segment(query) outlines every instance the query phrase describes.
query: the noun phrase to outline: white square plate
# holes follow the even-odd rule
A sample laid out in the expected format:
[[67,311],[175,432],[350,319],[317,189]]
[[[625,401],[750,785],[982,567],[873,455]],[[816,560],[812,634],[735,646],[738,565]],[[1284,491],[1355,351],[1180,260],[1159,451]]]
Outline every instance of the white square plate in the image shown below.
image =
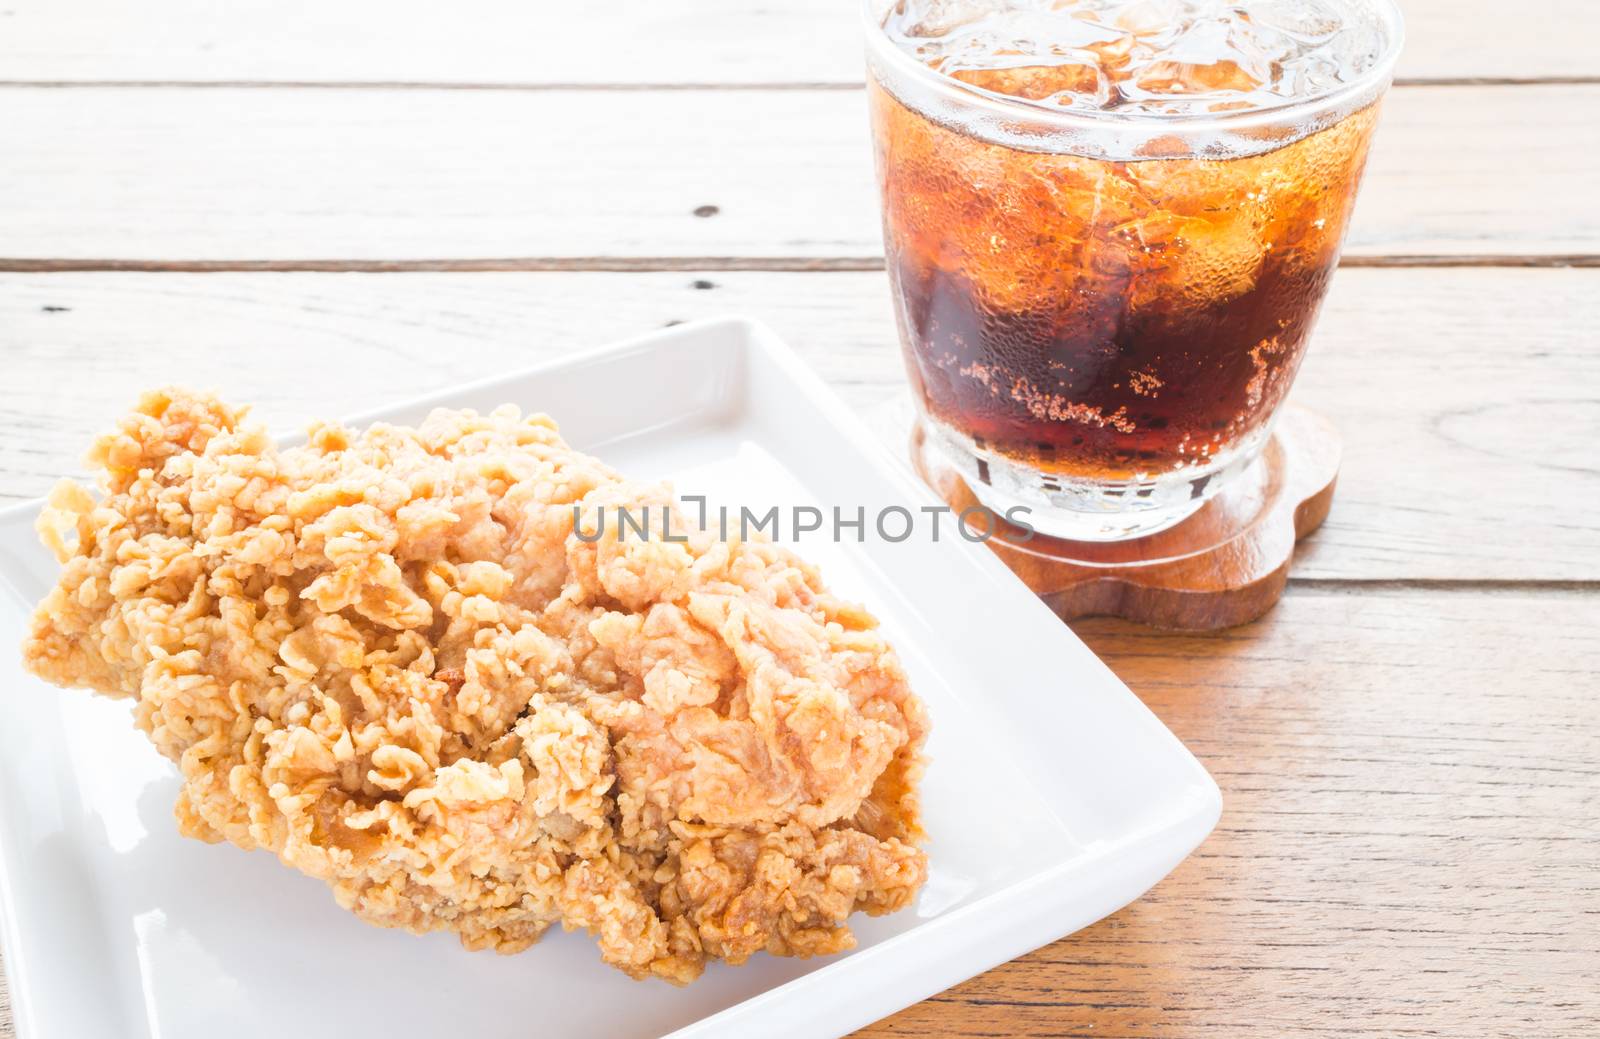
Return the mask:
[[[983,547],[963,541],[949,516],[894,544],[869,533],[865,544],[810,535],[797,544],[838,592],[862,601],[882,620],[933,720],[924,793],[931,877],[914,908],[884,919],[852,918],[861,945],[844,956],[806,961],[759,956],[739,969],[716,963],[690,988],[635,981],[602,964],[588,935],[557,933],[516,957],[464,952],[449,933],[417,938],[368,926],[335,906],[324,885],[281,867],[272,856],[180,839],[171,818],[176,773],[131,725],[128,704],[49,687],[20,671],[17,649],[30,611],[57,571],[32,531],[37,504],[0,512],[0,936],[21,1039],[212,1036],[223,1025],[231,1039],[355,1036],[589,1037],[838,1036],[1103,917],[1144,892],[1185,857],[1216,824],[1221,795],[1206,771],[1118,679]],[[434,405],[489,409],[506,402],[553,414],[569,440],[637,478],[672,478],[680,494],[705,494],[713,504],[855,509],[938,504],[772,333],[747,321],[696,324],[352,419],[416,422]]]

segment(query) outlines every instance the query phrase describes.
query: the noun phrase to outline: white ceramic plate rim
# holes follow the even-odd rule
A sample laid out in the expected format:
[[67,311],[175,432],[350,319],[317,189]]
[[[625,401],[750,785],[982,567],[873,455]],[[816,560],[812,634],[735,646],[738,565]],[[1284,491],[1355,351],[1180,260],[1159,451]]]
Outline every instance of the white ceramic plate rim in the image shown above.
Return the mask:
[[[1188,803],[1176,806],[1164,825],[1147,827],[917,924],[912,930],[885,939],[670,1033],[667,1039],[704,1039],[719,1035],[741,1035],[758,1028],[764,1037],[842,1035],[1102,918],[1140,895],[1181,861],[1212,830],[1221,812],[1221,797],[1214,781],[1159,721],[1139,704],[1148,722],[1163,732],[1194,771]],[[505,384],[647,347],[667,348],[706,334],[737,334],[786,378],[856,450],[895,496],[912,504],[939,504],[938,499],[894,460],[882,443],[805,363],[764,326],[744,318],[725,318],[691,323],[594,349],[576,351],[549,362],[419,396],[348,418],[350,424],[363,424],[399,411],[418,411]],[[6,866],[12,857],[0,828],[0,939],[18,1039],[35,1039],[29,997],[29,966],[15,908],[18,895]],[[990,551],[958,540],[950,550],[964,552],[989,580],[1016,589],[1039,610],[1045,610]],[[42,499],[0,509],[0,522],[38,513]],[[932,939],[960,935],[958,957],[947,954],[951,944]]]

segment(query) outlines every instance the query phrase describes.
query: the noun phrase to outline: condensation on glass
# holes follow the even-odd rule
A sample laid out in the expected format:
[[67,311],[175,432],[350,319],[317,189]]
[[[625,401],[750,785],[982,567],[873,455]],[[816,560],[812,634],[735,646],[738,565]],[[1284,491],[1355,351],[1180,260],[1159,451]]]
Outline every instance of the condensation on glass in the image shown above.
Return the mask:
[[1146,534],[1181,520],[1254,460],[1297,370],[1337,259],[1401,36],[1399,14],[1388,0],[1259,0],[1224,4],[1189,0],[902,0],[867,3],[869,86],[888,262],[907,365],[929,445],[992,508],[1029,507],[1033,527],[1063,536],[1103,540]]

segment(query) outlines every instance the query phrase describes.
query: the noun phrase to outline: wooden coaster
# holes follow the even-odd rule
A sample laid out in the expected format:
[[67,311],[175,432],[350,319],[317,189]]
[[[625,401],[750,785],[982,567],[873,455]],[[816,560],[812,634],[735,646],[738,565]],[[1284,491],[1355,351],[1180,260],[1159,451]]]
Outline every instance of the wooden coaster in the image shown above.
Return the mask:
[[[1003,523],[987,544],[1064,620],[1093,615],[1111,615],[1162,628],[1192,631],[1216,630],[1258,619],[1277,602],[1284,589],[1296,542],[1322,524],[1331,505],[1341,454],[1341,441],[1336,429],[1317,413],[1292,405],[1284,407],[1273,436],[1257,463],[1192,516],[1170,529],[1130,541],[1098,543],[1062,540],[1039,534],[1023,541],[1024,531]],[[919,426],[912,433],[912,459],[919,473],[957,511],[979,504],[963,480],[950,470],[931,473],[924,461]]]

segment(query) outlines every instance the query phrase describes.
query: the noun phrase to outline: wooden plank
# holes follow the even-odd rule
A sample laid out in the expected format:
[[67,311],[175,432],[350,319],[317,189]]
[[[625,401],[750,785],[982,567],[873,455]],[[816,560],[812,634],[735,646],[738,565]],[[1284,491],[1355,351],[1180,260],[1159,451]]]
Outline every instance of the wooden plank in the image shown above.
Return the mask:
[[[492,0],[459,0],[451,5],[364,0],[285,7],[270,0],[158,0],[134,6],[112,0],[12,0],[6,6],[0,56],[5,79],[30,81],[483,83],[496,84],[853,83],[861,76],[856,0],[773,0],[756,6],[739,0],[696,0],[692,3],[616,0],[603,4],[518,4]],[[1595,77],[1592,49],[1581,44],[1600,32],[1593,5],[1583,0],[1540,0],[1513,10],[1494,0],[1404,0],[1409,36],[1398,74],[1413,79]]]
[[1090,1036],[1105,1039],[1280,1039],[1284,1036],[1592,1036],[1600,1033],[1600,992],[1594,984],[1594,922],[1600,910],[1600,801],[1600,731],[1591,723],[1600,681],[1590,663],[1600,649],[1600,600],[1590,594],[1293,590],[1263,623],[1212,637],[1173,637],[1106,621],[1078,626],[1089,642],[1213,771],[1226,802],[1218,829],[1196,854],[1142,901],[1086,931],[968,982],[860,1034],[867,1036]]
[[1344,591],[1294,587],[1272,615],[1259,624],[1209,637],[1175,637],[1102,621],[1078,625],[1087,640],[1205,762],[1223,787],[1225,807],[1218,829],[1196,854],[1150,894],[1105,922],[941,994],[859,1034],[866,1036],[1078,1036],[1117,1039],[1280,1039],[1286,1035],[1592,1037],[1600,1027],[1600,996],[1593,984],[1592,922],[1600,911],[1600,807],[1591,794],[1600,780],[1600,732],[1591,723],[1600,684],[1588,663],[1600,652],[1600,600],[1591,594],[1455,591]]
[[[148,261],[317,260],[387,261],[492,258],[748,258],[874,260],[882,250],[861,92],[772,90],[651,92],[12,88],[0,92],[0,138],[27,143],[0,166],[0,254],[14,258]],[[1579,188],[1600,182],[1600,85],[1573,87],[1436,87],[1399,90],[1391,96],[1348,251],[1356,258],[1600,255],[1600,195]]]
[[[879,273],[681,273],[643,274],[64,274],[0,276],[0,501],[41,495],[141,388],[178,380],[251,402],[273,427],[292,430],[312,417],[354,413],[430,389],[522,367],[571,349],[623,338],[676,321],[741,312],[769,322],[854,405],[867,412],[905,386],[885,280]],[[1304,579],[1600,581],[1600,467],[1591,446],[1600,439],[1600,362],[1590,330],[1600,326],[1600,270],[1342,270],[1295,393],[1339,421],[1348,450],[1331,519],[1301,550],[1295,573]]]

